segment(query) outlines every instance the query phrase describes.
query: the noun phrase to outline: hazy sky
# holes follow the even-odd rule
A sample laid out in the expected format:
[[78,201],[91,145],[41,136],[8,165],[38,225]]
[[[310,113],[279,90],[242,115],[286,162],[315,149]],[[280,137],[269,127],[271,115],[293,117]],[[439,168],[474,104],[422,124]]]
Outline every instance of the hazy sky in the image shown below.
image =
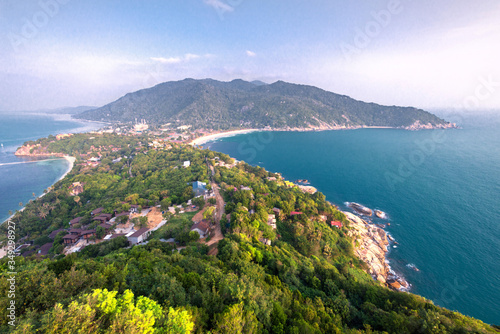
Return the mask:
[[113,101],[126,93],[167,81],[183,79],[187,77],[198,78],[262,80],[269,83],[279,80],[313,85],[361,100],[392,105],[409,105],[424,108],[500,109],[500,4],[498,0],[471,1],[467,0],[404,0],[372,1],[318,0],[314,1],[280,0],[271,1],[249,0],[102,0],[0,0],[0,110],[21,110],[83,105],[100,106]]

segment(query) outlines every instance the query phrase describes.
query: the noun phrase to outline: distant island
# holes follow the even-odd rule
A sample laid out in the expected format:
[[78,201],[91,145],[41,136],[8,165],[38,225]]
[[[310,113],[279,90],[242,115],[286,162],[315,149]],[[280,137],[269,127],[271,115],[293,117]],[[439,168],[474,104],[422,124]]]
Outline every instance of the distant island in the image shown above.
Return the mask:
[[150,88],[127,94],[116,101],[99,108],[85,111],[72,117],[80,119],[108,122],[131,123],[143,120],[149,124],[162,125],[167,124],[176,127],[187,126],[193,129],[225,130],[236,129],[254,129],[292,131],[352,129],[367,127],[380,127],[401,128],[411,130],[439,128],[452,128],[456,126],[426,111],[410,107],[384,106],[373,103],[367,103],[311,86],[294,84],[280,81],[270,84],[259,82],[249,82],[239,79],[227,83],[211,79],[197,80],[191,78],[180,81],[165,82]]

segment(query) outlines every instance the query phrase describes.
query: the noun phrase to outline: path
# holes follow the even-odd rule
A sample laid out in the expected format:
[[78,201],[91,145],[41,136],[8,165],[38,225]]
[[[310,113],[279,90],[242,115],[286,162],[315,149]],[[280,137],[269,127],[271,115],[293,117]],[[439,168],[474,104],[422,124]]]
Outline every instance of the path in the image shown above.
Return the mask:
[[[206,244],[208,245],[210,249],[208,255],[217,255],[218,250],[217,243],[224,238],[221,230],[220,221],[225,211],[224,201],[222,197],[219,192],[219,189],[216,183],[212,182],[211,186],[214,192],[216,199],[216,204],[215,225],[214,234],[211,238]],[[213,173],[213,168],[211,165],[212,171]]]

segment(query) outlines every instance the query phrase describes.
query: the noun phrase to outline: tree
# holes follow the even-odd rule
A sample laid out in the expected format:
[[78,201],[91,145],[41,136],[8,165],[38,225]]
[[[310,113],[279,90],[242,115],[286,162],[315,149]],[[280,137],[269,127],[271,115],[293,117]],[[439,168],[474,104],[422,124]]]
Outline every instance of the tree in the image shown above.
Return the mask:
[[252,311],[245,311],[243,303],[238,303],[240,304],[235,304],[230,307],[224,312],[218,316],[216,328],[214,333],[258,333],[261,326],[257,319]]
[[208,220],[213,221],[214,217],[215,207],[208,207],[203,214],[203,218]]
[[180,309],[174,309],[170,306],[167,317],[167,321],[165,329],[165,334],[187,334],[191,333],[194,328],[194,324],[191,320],[191,317],[187,311]]
[[200,208],[203,208],[205,204],[205,201],[203,197],[201,196],[194,198],[192,201],[193,204]]
[[194,242],[195,241],[199,240],[200,236],[198,233],[199,232],[194,231],[190,231],[189,234],[189,240]]
[[96,235],[97,239],[102,239],[105,235],[106,231],[104,227],[100,226],[97,226],[96,231]]

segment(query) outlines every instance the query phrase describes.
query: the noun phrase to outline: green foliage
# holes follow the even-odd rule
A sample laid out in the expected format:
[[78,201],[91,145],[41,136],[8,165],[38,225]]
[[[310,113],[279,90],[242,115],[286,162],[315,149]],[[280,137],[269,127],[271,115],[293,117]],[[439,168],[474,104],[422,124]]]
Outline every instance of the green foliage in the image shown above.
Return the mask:
[[322,121],[329,124],[348,125],[389,126],[397,127],[408,126],[418,120],[423,124],[445,124],[443,120],[425,111],[413,108],[391,107],[357,101],[348,97],[329,92],[310,86],[292,84],[280,81],[272,84],[259,86],[240,80],[229,82],[221,82],[209,79],[203,80],[186,79],[178,82],[167,82],[145,90],[128,94],[120,99],[101,108],[84,112],[75,117],[100,121],[125,122],[133,122],[137,117],[154,124],[175,123],[181,125],[189,125],[195,128],[224,129],[245,127],[250,128],[262,128],[269,126],[274,128],[319,126]]

